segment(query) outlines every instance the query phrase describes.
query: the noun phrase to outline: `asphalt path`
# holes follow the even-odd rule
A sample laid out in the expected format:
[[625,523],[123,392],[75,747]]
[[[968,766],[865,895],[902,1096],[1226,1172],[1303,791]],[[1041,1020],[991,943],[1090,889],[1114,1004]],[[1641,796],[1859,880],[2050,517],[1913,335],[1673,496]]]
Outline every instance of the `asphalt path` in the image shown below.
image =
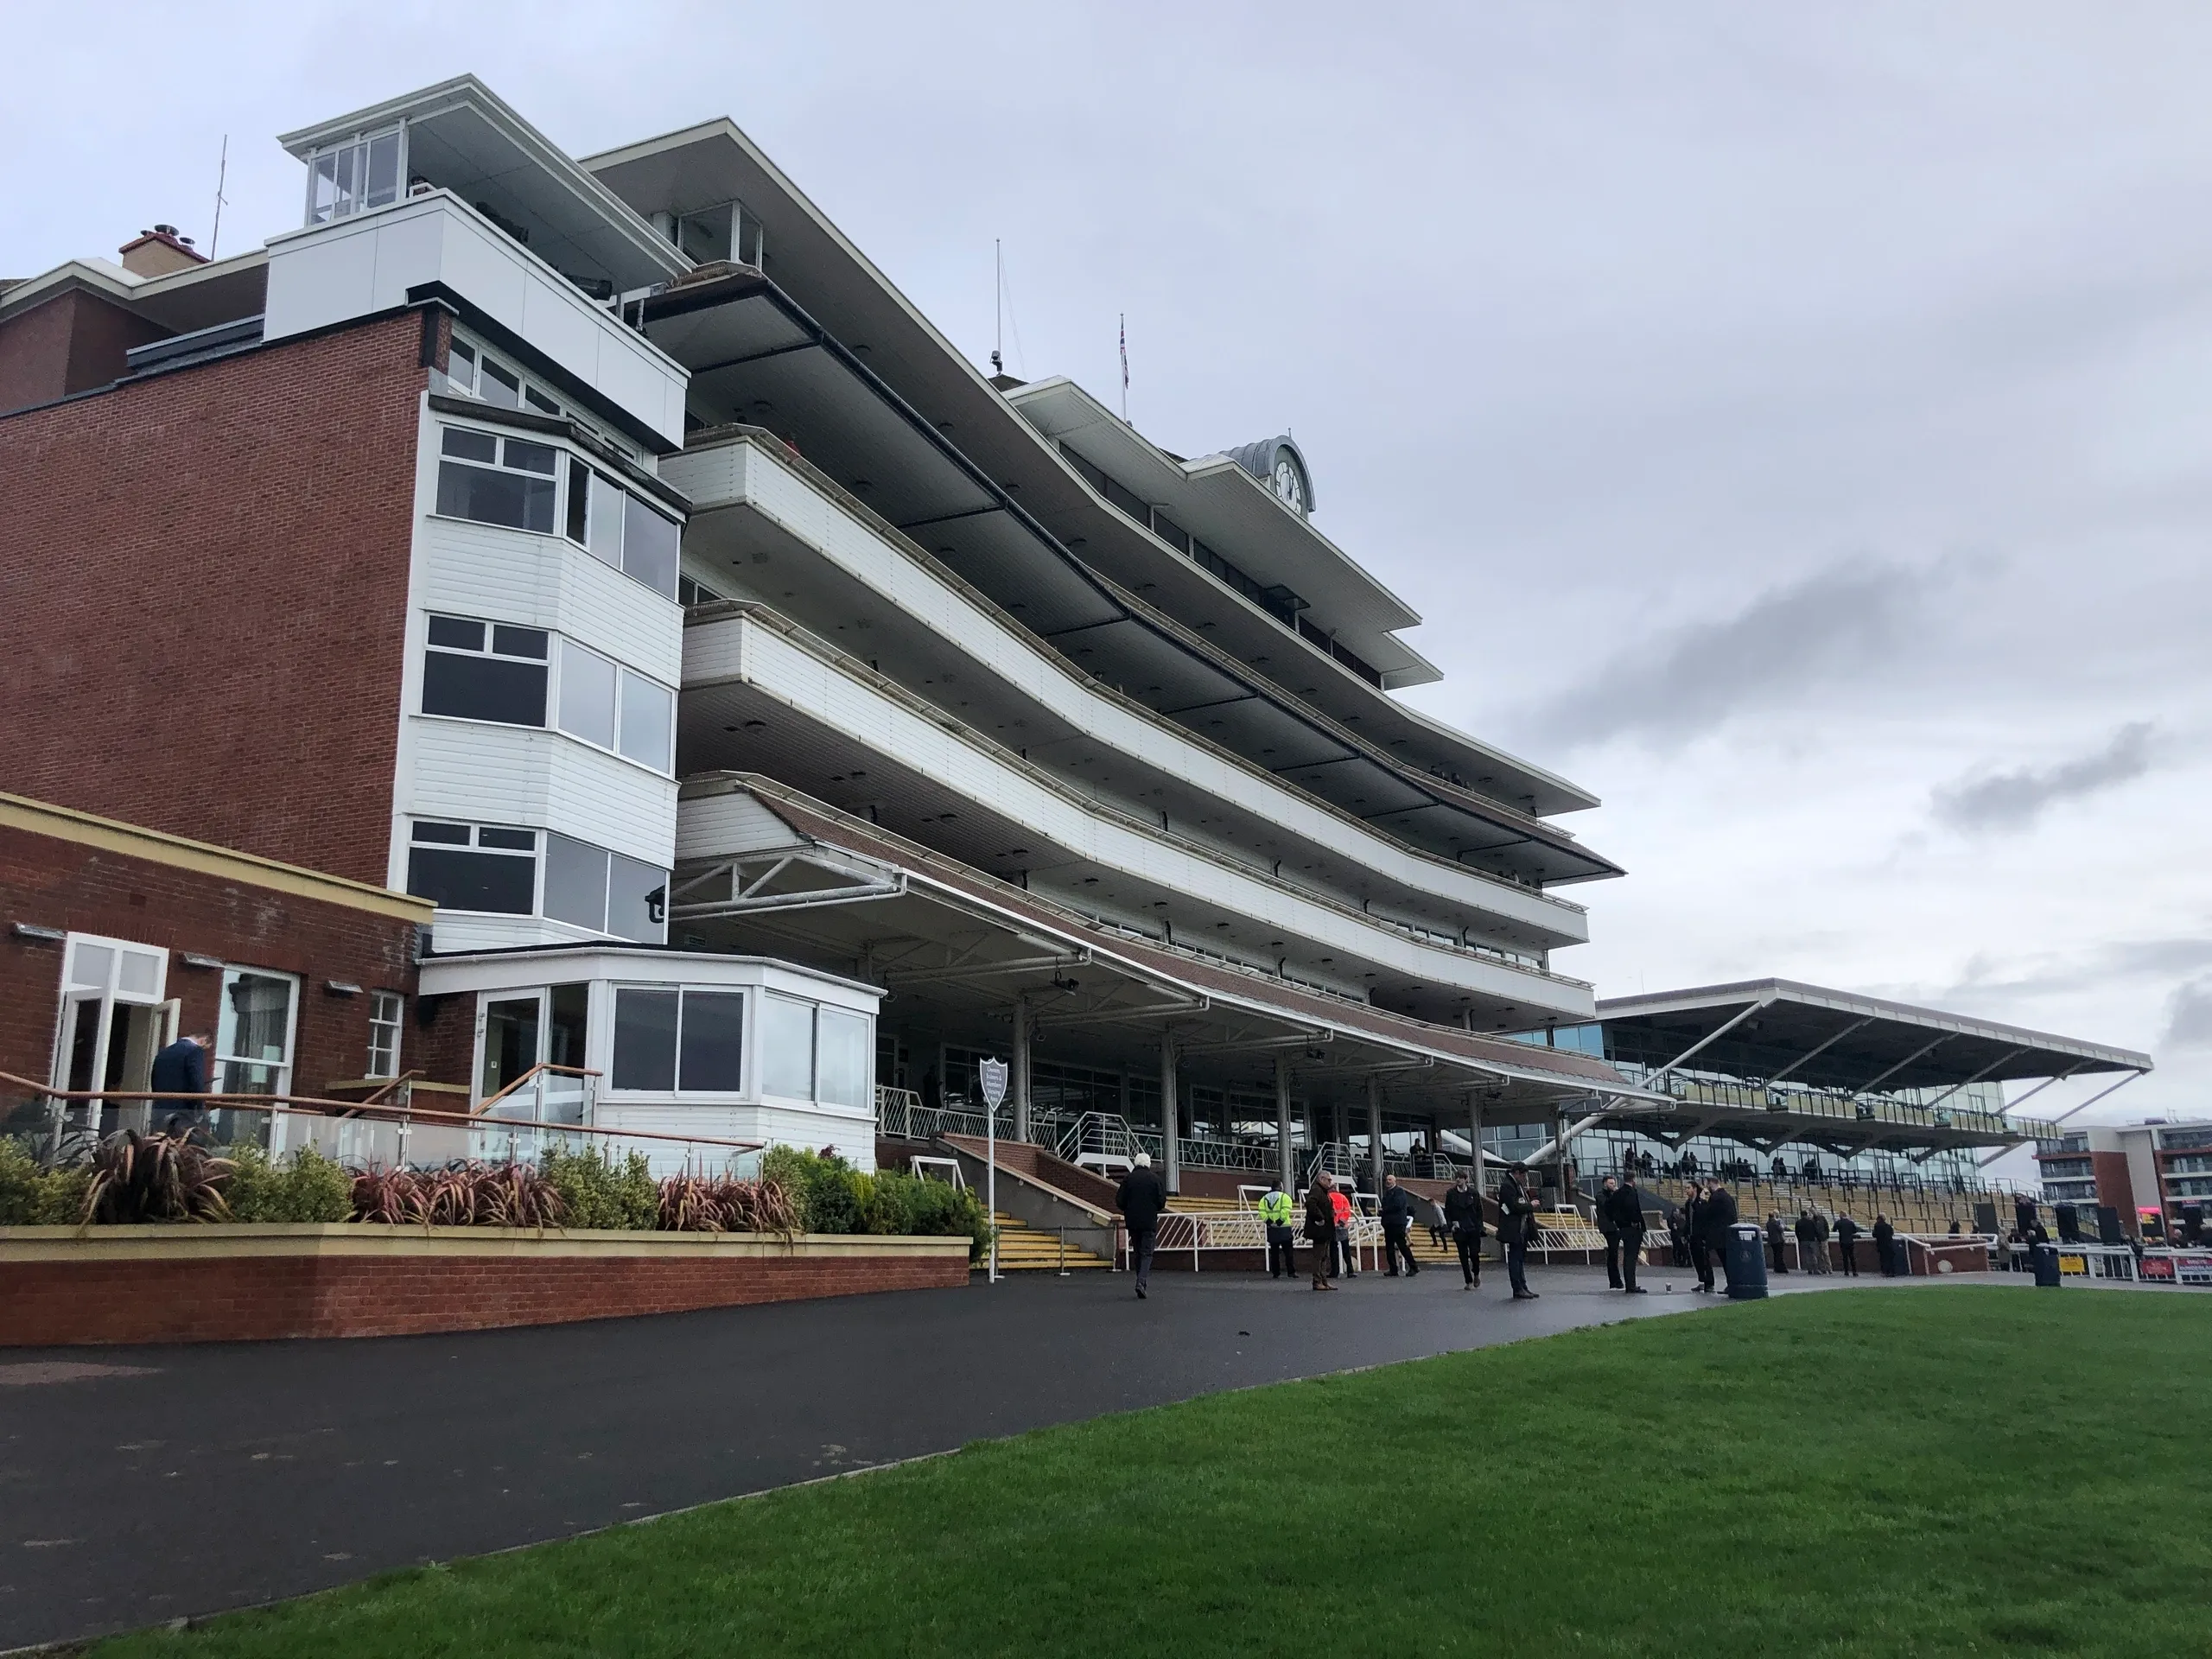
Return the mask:
[[[1448,1269],[1396,1281],[1370,1273],[1331,1295],[1249,1274],[1160,1274],[1141,1303],[1125,1274],[1014,1275],[998,1284],[441,1337],[0,1352],[0,1649],[91,1636],[295,1596],[396,1567],[551,1540],[652,1515],[1060,1423],[1239,1388],[1433,1355],[1707,1305],[1686,1273],[1649,1272],[1649,1296],[1610,1294],[1592,1269],[1535,1270],[1540,1300],[1511,1304],[1499,1272],[1471,1294]],[[1879,1282],[1833,1278],[1777,1289]]]

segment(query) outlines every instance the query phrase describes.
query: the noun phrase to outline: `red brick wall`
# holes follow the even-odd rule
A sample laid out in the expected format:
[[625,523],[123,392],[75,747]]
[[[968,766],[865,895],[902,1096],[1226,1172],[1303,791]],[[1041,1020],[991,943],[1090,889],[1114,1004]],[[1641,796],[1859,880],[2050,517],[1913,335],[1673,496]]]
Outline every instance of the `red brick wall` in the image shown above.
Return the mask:
[[949,1253],[931,1256],[611,1257],[607,1256],[200,1257],[189,1260],[10,1262],[0,1277],[0,1347],[380,1336],[541,1325],[893,1290],[957,1287],[969,1280],[965,1258]]
[[[2138,1233],[2139,1226],[2131,1173],[2125,1152],[2097,1152],[2091,1154],[2100,1205],[2108,1205],[2117,1209],[2123,1231],[2132,1236]],[[2099,1221],[2094,1211],[2083,1219],[2083,1231],[2093,1240],[2098,1236]]]
[[16,792],[380,885],[386,877],[418,435],[420,321],[411,314],[279,345],[0,421],[0,614],[10,619],[10,646],[0,657],[0,778]]
[[[186,966],[175,953],[189,950],[238,965],[272,969],[302,976],[293,1093],[316,1094],[331,1080],[359,1077],[366,1063],[371,990],[415,991],[413,924],[0,826],[0,928],[16,921],[115,937],[170,949],[168,994],[181,1000],[181,1030],[217,1029],[221,974]],[[48,1075],[57,1020],[62,946],[0,934],[0,1070],[41,1080]],[[323,991],[327,979],[359,984],[365,995],[341,998]],[[403,1065],[416,1064],[404,1046]]]
[[0,323],[0,412],[16,410],[107,384],[125,372],[127,349],[163,337],[165,330],[82,289],[70,289]]

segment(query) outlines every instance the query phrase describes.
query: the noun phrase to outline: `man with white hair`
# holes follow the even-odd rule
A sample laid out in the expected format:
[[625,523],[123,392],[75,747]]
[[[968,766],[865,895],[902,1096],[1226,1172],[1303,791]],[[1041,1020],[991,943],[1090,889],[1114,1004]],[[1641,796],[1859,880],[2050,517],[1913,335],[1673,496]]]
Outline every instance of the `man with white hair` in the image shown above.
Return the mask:
[[1166,1205],[1166,1194],[1160,1179],[1152,1169],[1149,1154],[1138,1152],[1132,1169],[1122,1182],[1116,1194],[1116,1205],[1122,1213],[1128,1236],[1128,1247],[1135,1276],[1135,1295],[1140,1299],[1147,1298],[1149,1273],[1154,1255],[1158,1220]]

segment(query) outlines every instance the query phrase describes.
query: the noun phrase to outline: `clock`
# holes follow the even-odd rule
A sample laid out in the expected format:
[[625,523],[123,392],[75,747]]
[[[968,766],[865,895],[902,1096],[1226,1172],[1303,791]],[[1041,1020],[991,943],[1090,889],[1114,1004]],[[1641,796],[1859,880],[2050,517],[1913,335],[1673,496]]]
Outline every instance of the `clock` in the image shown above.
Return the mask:
[[1289,454],[1279,453],[1274,470],[1273,488],[1277,498],[1292,509],[1303,514],[1306,510],[1303,477],[1296,461]]
[[1225,456],[1275,498],[1281,505],[1303,518],[1314,511],[1315,497],[1312,477],[1301,452],[1287,433],[1225,451]]

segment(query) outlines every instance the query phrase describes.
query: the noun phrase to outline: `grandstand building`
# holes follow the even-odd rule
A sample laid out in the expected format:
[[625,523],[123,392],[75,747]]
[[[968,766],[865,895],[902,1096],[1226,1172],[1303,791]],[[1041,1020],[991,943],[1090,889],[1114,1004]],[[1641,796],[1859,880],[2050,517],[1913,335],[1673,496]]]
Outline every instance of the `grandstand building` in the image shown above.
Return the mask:
[[2151,1120],[2131,1124],[2098,1125],[2053,1132],[2039,1139],[2037,1154],[2044,1198],[2052,1205],[2075,1208],[2079,1231],[2092,1237],[2115,1230],[2133,1238],[2200,1237],[2205,1216],[2212,1211],[2212,1122]]
[[2094,1099],[2151,1070],[2147,1055],[1893,1001],[1777,979],[1600,1000],[1595,1021],[1522,1033],[1521,1041],[1602,1057],[1647,1099],[1599,1102],[1559,1135],[1535,1126],[1497,1133],[1493,1154],[1557,1160],[1563,1138],[1571,1180],[1584,1185],[1632,1164],[1647,1191],[1665,1198],[1694,1177],[1719,1177],[1750,1188],[1743,1207],[1794,1216],[1802,1206],[1867,1218],[1880,1209],[1904,1228],[1942,1230],[1951,1221],[1985,1234],[2012,1226],[2015,1198],[2039,1194],[1999,1190],[1984,1174],[1986,1166],[2015,1147],[2060,1145],[2054,1122],[2015,1113],[2047,1086],[2066,1078],[2117,1078]]
[[[1588,1048],[1510,1040],[1536,1025],[1571,1033],[1599,1016],[1592,988],[1553,964],[1589,933],[1579,885],[1620,872],[1559,823],[1595,798],[1554,773],[1415,713],[1391,694],[1437,674],[1400,636],[1420,619],[1320,528],[1314,470],[1287,435],[1191,459],[1160,448],[1072,382],[986,377],[738,129],[718,120],[590,157],[569,155],[467,76],[285,135],[302,167],[302,222],[249,251],[208,260],[169,227],[0,289],[0,594],[35,648],[10,655],[0,761],[16,816],[9,868],[0,1071],[81,1089],[137,1087],[157,1037],[210,1024],[226,1090],[315,1095],[401,1077],[458,1102],[624,1128],[836,1147],[859,1164],[981,1129],[977,1060],[1012,1062],[1001,1135],[1096,1171],[1147,1148],[1192,1193],[1396,1147],[1432,1170],[1491,1121],[1546,1120],[1590,1098],[1676,1104]],[[343,950],[248,922],[258,892],[368,908],[415,945]]]

